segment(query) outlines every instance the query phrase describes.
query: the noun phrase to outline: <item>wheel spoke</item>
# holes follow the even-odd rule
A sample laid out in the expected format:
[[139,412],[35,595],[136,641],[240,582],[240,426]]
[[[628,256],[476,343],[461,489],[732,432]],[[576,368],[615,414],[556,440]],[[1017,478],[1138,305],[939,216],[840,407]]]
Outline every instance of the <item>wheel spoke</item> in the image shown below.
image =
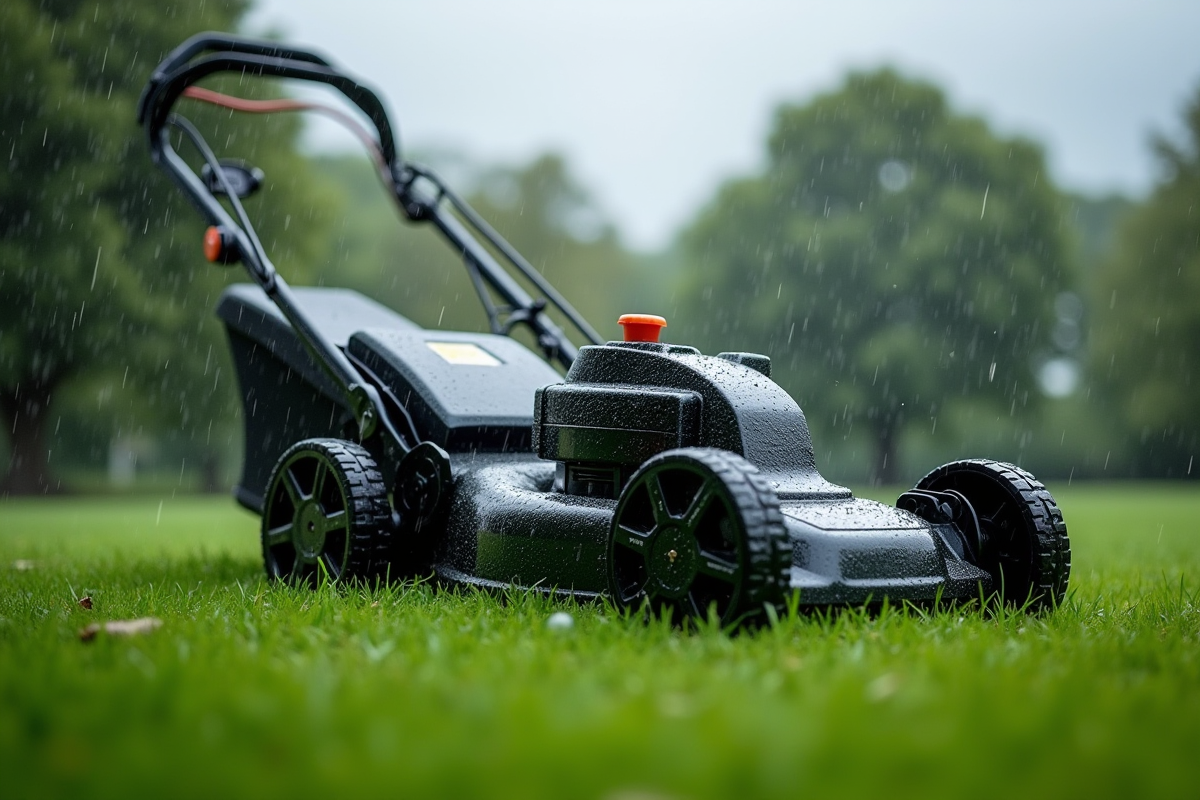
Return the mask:
[[985,514],[976,513],[981,522],[985,521],[994,526],[999,526],[1001,517],[1005,510],[1005,505],[1003,501],[989,514],[983,515]]
[[620,592],[620,599],[623,604],[628,604],[645,594],[646,590],[647,582],[643,582],[630,590]]
[[644,557],[648,551],[650,536],[633,530],[623,525],[618,525],[613,537],[614,543],[639,553]]
[[294,527],[293,521],[268,530],[265,535],[267,546],[272,547],[293,541]]
[[697,571],[700,573],[722,581],[732,583],[737,580],[738,572],[738,565],[734,562],[713,553],[702,551],[699,556]]
[[345,529],[347,525],[348,516],[345,510],[340,510],[325,515],[323,523],[323,532],[327,534],[332,531]]
[[290,575],[293,580],[298,580],[302,574],[305,562],[299,549],[296,549],[295,556]]
[[307,498],[291,468],[289,467],[283,471],[282,481],[286,491],[293,505],[293,508],[298,508],[301,503]]
[[702,621],[706,619],[705,613],[696,598],[694,592],[689,591],[686,597],[686,602],[689,609],[689,613],[697,620]]
[[651,473],[644,478],[651,505],[651,509],[657,526],[667,522],[671,519],[657,474]]
[[318,459],[317,462],[314,476],[312,493],[309,497],[316,498],[319,502],[322,495],[325,482],[328,472],[328,467],[326,463],[323,459]]
[[684,526],[690,531],[695,531],[703,515],[716,495],[716,490],[712,483],[706,480],[702,485],[683,516]]
[[336,561],[331,553],[327,552],[323,552],[320,557],[321,562],[323,563],[327,571],[330,580],[336,580],[340,577],[341,571],[341,565]]

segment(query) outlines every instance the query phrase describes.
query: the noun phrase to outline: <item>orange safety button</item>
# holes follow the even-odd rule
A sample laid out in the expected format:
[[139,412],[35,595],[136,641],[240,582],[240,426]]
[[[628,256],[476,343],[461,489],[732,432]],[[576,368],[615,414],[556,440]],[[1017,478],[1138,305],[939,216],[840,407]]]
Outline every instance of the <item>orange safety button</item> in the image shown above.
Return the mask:
[[668,325],[664,317],[646,314],[626,314],[619,317],[618,322],[624,329],[624,340],[628,342],[658,342],[661,329]]
[[221,259],[223,253],[224,245],[221,229],[215,226],[211,226],[206,229],[204,236],[203,245],[204,254],[207,260],[211,262],[216,262]]

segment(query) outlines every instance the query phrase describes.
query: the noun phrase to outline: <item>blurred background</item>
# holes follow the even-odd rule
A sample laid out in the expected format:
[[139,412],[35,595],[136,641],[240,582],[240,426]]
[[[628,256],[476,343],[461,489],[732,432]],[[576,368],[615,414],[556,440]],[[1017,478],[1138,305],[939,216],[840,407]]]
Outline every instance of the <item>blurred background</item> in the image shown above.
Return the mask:
[[[7,0],[0,16],[0,495],[139,491],[226,492],[241,466],[241,409],[214,301],[239,272],[210,267],[201,255],[202,222],[150,161],[133,113],[140,90],[164,54],[192,33],[211,29],[274,36],[318,49],[380,90],[390,105],[406,156],[436,167],[608,337],[622,312],[659,313],[670,320],[665,338],[709,351],[746,350],[771,355],[775,379],[795,396],[808,416],[822,473],[837,482],[907,484],[942,462],[971,455],[1013,461],[1050,480],[1142,478],[1197,479],[1200,427],[1200,52],[1200,5],[1190,2],[846,2],[831,6],[776,2],[416,2]],[[247,206],[270,253],[289,282],[356,288],[428,327],[480,330],[486,323],[462,266],[432,231],[400,222],[354,140],[327,123],[283,115],[247,120],[193,104],[186,109],[222,157],[243,157],[265,170],[266,186]],[[311,95],[307,88],[233,82],[232,93]]]

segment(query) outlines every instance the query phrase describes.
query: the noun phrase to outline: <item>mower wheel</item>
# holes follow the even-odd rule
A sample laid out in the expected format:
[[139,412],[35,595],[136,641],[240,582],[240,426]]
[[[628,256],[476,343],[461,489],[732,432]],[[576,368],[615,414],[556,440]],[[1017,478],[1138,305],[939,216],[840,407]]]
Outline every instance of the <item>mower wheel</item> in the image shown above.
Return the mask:
[[976,565],[992,577],[994,594],[1005,604],[1023,606],[1033,613],[1056,606],[1065,598],[1071,566],[1070,544],[1063,516],[1051,494],[1028,472],[1010,464],[988,460],[963,460],[947,464],[931,472],[918,482],[916,489],[939,492],[953,490],[964,496],[974,510],[979,522],[979,542],[974,543]]
[[357,444],[337,439],[309,439],[296,444],[283,453],[270,476],[262,520],[262,548],[268,577],[308,586],[317,586],[324,576],[331,581],[370,580],[386,576],[392,541],[391,516],[386,488],[376,463],[367,450]]
[[609,575],[611,595],[620,607],[636,606],[648,600],[655,613],[670,609],[676,621],[686,617],[705,619],[713,612],[724,627],[763,611],[766,604],[779,604],[790,581],[791,550],[774,489],[753,465],[735,453],[711,448],[685,448],[667,451],[650,459],[633,475],[621,493],[611,527],[609,553]]

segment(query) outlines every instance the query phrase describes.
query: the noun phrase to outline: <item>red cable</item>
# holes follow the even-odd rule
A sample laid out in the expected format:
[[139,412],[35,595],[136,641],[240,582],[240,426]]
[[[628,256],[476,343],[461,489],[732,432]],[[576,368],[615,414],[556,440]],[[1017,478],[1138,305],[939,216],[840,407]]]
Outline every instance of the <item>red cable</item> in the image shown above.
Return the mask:
[[289,111],[315,110],[315,104],[287,99],[263,100],[254,100],[232,96],[195,86],[191,86],[183,89],[182,96],[228,108],[235,111],[253,113],[269,113]]
[[289,99],[255,100],[228,95],[196,86],[189,86],[183,90],[182,96],[187,98],[246,113],[268,113],[302,111],[312,111],[326,115],[336,120],[358,137],[368,149],[372,156],[386,185],[391,186],[391,176],[378,142],[358,121],[338,108],[322,104]]

